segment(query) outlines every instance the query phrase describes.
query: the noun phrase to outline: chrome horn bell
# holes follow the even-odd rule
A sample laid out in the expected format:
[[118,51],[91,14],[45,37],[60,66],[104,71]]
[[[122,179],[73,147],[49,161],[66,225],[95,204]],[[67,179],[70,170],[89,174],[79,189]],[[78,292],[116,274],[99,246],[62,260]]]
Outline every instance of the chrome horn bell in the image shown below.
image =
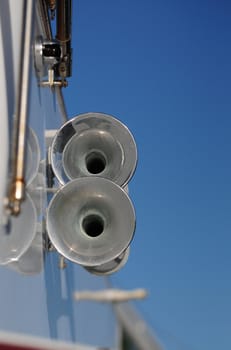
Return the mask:
[[35,236],[36,232],[36,228],[37,216],[36,209],[32,200],[26,191],[26,197],[22,204],[21,211],[20,215],[16,216],[10,216],[7,223],[0,225],[0,238],[1,242],[0,247],[0,265],[5,265],[14,261],[17,261],[27,250],[30,246]]
[[[47,228],[48,234],[52,243],[59,253],[68,259],[87,268],[93,273],[99,272],[99,274],[109,273],[110,269],[114,271],[119,262],[113,262],[117,257],[122,262],[126,250],[132,240],[135,228],[135,214],[133,206],[126,192],[112,181],[98,177],[86,177],[73,180],[59,190],[52,199],[48,208],[47,217]],[[101,265],[103,271],[99,271]],[[110,263],[105,267],[102,265]]]
[[120,186],[124,187],[128,182],[132,176],[136,167],[137,157],[137,151],[134,139],[127,127],[119,121],[110,115],[99,113],[87,113],[78,116],[69,121],[62,126],[57,133],[53,141],[51,149],[51,161],[53,170],[60,183],[63,185],[71,180],[82,177],[94,176],[106,178],[116,183]]
[[98,266],[90,267],[85,267],[86,270],[91,273],[99,276],[108,275],[116,272],[120,270],[127,262],[129,255],[130,251],[130,247],[128,247],[125,251],[116,258],[112,260],[107,263]]

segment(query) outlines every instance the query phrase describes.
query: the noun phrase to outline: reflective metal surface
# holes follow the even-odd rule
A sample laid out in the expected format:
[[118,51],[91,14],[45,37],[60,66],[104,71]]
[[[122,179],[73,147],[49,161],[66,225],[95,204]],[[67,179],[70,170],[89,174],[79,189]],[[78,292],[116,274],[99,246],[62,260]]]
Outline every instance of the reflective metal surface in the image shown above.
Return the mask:
[[40,159],[40,150],[38,142],[38,139],[35,133],[32,128],[28,128],[27,134],[26,149],[26,168],[25,172],[26,184],[29,186],[36,176],[38,172],[39,165]]
[[13,125],[12,143],[11,170],[11,177],[8,195],[8,209],[12,215],[18,215],[21,211],[21,203],[25,197],[25,173],[26,143],[27,129],[29,105],[30,66],[31,62],[31,43],[34,13],[34,1],[30,0],[24,3],[23,12],[23,25],[21,33],[21,47],[20,56],[18,88],[16,96],[17,100],[15,108],[14,122]]
[[22,204],[21,211],[20,215],[16,216],[10,216],[8,222],[5,227],[1,227],[0,234],[1,238],[0,251],[0,264],[4,265],[16,260],[20,258],[24,254],[31,244],[35,236],[36,230],[37,213],[33,202],[28,193],[26,193],[26,199]]
[[135,213],[131,202],[126,192],[117,185],[109,180],[95,177],[87,177],[74,180],[65,185],[53,198],[48,208],[47,219],[47,230],[52,243],[61,254],[70,260],[84,266],[96,266],[107,263],[116,258],[127,248],[133,237],[135,226]]
[[109,275],[118,271],[125,265],[127,261],[129,256],[130,248],[128,247],[123,253],[116,258],[109,262],[98,266],[90,267],[85,267],[87,271],[88,271],[93,274],[100,276]]
[[103,177],[111,180],[121,186],[125,186],[132,176],[136,167],[137,157],[137,151],[134,139],[127,127],[118,120],[109,115],[100,113],[87,113],[78,116],[69,121],[60,128],[55,137],[52,145],[51,160],[54,173],[62,185],[69,181],[79,177],[94,176]]
[[37,228],[35,236],[31,244],[24,254],[15,261],[11,262],[8,266],[10,268],[16,271],[21,274],[30,275],[40,274],[43,268],[43,253],[42,251],[43,247],[43,243],[41,233],[41,228],[40,230]]

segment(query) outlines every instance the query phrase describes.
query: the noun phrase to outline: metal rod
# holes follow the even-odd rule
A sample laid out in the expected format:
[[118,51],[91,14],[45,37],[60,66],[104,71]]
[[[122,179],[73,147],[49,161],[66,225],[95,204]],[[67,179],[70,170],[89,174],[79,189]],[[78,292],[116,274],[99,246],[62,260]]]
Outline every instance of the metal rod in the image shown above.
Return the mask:
[[61,48],[62,52],[62,60],[59,64],[59,75],[63,78],[70,77],[72,68],[72,59],[71,54],[72,56],[71,42],[72,14],[72,0],[57,0],[57,7],[56,34],[56,38],[60,43]]
[[15,119],[14,123],[13,138],[13,145],[12,149],[13,153],[12,160],[12,178],[9,197],[9,208],[12,215],[19,215],[21,208],[21,203],[24,199],[25,193],[25,180],[24,176],[25,170],[26,142],[26,135],[28,116],[28,94],[29,88],[31,43],[32,30],[33,20],[32,22],[34,1],[32,0],[28,0],[24,2],[23,24],[24,23],[21,40],[21,45],[20,68],[17,95]]
[[107,289],[109,288],[101,290],[93,291],[90,290],[78,291],[74,293],[74,299],[77,301],[91,301],[109,303],[118,303],[133,300],[143,299],[147,297],[147,292],[145,289],[123,290],[113,288]]
[[57,19],[56,36],[57,40],[61,42],[65,42],[70,41],[71,37],[71,0],[58,0],[57,3]]

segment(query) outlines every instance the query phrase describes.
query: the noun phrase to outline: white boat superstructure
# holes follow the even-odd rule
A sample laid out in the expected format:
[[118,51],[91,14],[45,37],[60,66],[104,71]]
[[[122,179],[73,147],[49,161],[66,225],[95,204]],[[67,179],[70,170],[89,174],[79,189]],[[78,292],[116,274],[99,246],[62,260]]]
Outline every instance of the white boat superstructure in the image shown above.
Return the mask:
[[[135,232],[135,212],[128,194],[127,185],[135,170],[137,159],[136,143],[128,128],[117,119],[107,114],[97,113],[87,113],[68,120],[62,94],[62,88],[67,86],[67,79],[71,74],[72,53],[71,46],[71,0],[65,0],[16,0],[0,1],[0,65],[3,88],[0,97],[1,126],[0,137],[2,155],[0,171],[0,266],[0,278],[2,283],[0,293],[0,330],[77,343],[76,349],[122,349],[121,334],[128,332],[131,340],[132,336],[122,311],[118,309],[119,324],[116,317],[115,296],[112,291],[110,302],[106,304],[75,301],[81,290],[95,291],[109,288],[106,279],[101,277],[117,271],[126,263],[129,253],[129,246]],[[121,292],[117,302],[141,297],[136,294]],[[156,342],[144,342],[137,349],[159,348]],[[56,35],[52,35],[51,20],[54,16],[56,23]]]

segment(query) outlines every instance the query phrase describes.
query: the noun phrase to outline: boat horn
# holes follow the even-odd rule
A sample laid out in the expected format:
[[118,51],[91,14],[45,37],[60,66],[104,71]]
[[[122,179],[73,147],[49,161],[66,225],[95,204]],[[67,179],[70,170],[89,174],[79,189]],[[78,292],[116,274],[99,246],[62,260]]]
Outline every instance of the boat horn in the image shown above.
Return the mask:
[[126,263],[128,259],[130,251],[130,247],[128,247],[123,253],[116,258],[112,260],[107,263],[98,266],[92,267],[85,267],[86,270],[91,273],[99,276],[108,275],[116,272],[120,270]]
[[110,180],[99,177],[84,177],[70,181],[57,192],[52,199],[49,205],[47,213],[47,230],[51,242],[58,252],[66,258],[87,268],[90,272],[98,274],[107,274],[111,271],[113,272],[125,263],[128,254],[127,249],[133,237],[135,228],[135,214],[133,206],[126,192],[119,186]]
[[53,141],[51,148],[51,162],[54,173],[62,185],[76,178],[94,176],[106,178],[116,183],[122,187],[126,186],[133,174],[136,167],[137,157],[137,151],[134,139],[127,127],[118,120],[109,115],[100,113],[86,113],[73,118],[63,125],[58,131]]

